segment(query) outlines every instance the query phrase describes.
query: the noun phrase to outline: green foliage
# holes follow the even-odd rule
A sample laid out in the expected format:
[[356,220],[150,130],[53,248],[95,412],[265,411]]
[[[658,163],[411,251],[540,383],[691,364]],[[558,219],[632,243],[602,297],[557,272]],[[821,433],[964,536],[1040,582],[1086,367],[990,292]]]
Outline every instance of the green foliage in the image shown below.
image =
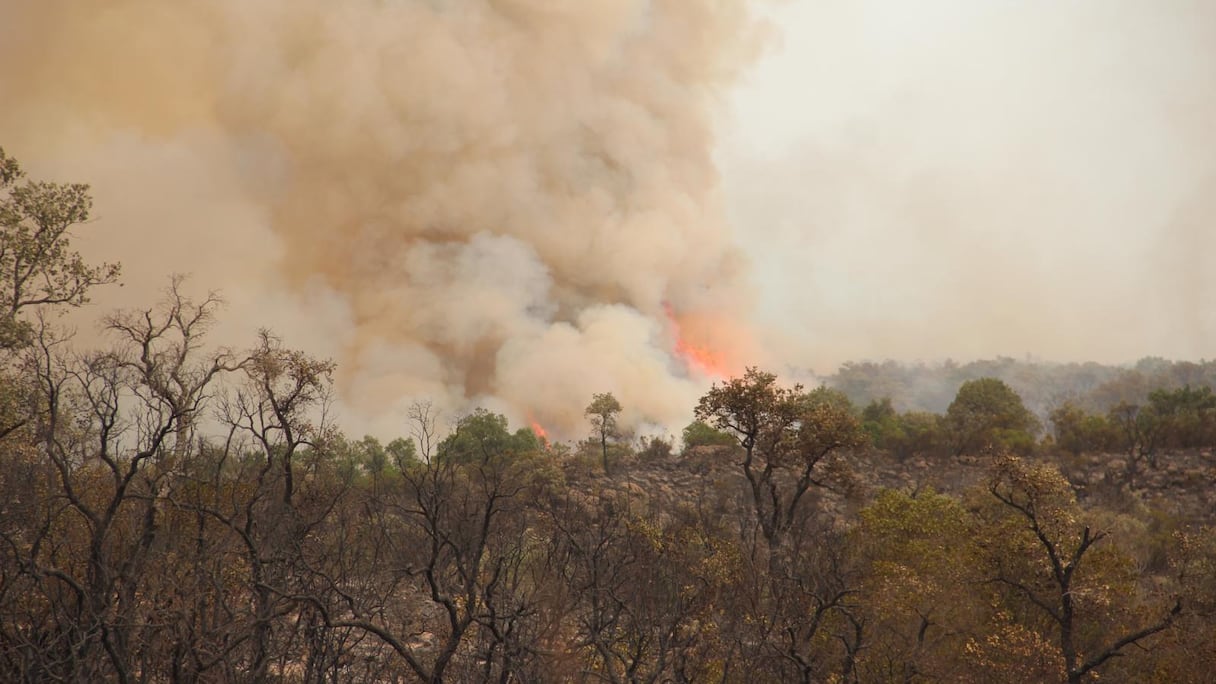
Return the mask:
[[641,462],[646,463],[654,463],[669,460],[673,453],[673,444],[672,440],[658,436],[652,436],[641,440],[637,455]]
[[1115,429],[1118,436],[1117,443],[1123,450],[1127,457],[1126,483],[1133,487],[1142,461],[1148,461],[1153,467],[1157,465],[1158,450],[1161,446],[1167,424],[1152,406],[1145,407],[1125,402],[1121,402],[1110,410],[1108,421]]
[[6,188],[24,175],[19,163],[17,160],[7,156],[2,147],[0,147],[0,189]]
[[837,389],[822,385],[804,394],[804,400],[809,407],[821,405],[830,406],[837,411],[857,414],[856,407],[847,394]]
[[1111,442],[1124,451],[1128,459],[1128,468],[1125,480],[1130,485],[1134,485],[1140,463],[1146,461],[1154,468],[1158,467],[1161,450],[1202,447],[1216,445],[1216,396],[1208,386],[1194,388],[1187,385],[1175,389],[1159,388],[1148,393],[1148,402],[1144,405],[1123,401],[1113,407],[1108,414],[1108,422],[1111,426],[1113,435]]
[[[1114,384],[1130,374],[1143,375],[1135,370],[1092,363],[1072,363],[1064,364],[999,357],[960,364],[952,361],[936,364],[909,364],[892,361],[880,362],[852,362],[842,365],[836,374],[827,378],[828,385],[843,390],[855,403],[862,405],[889,396],[898,410],[944,413],[962,382],[987,377],[995,377],[1005,382],[1019,394],[1028,408],[1037,413],[1048,411],[1060,396],[1077,396],[1081,405],[1102,413],[1113,403],[1109,399]],[[1170,377],[1156,376],[1149,378],[1154,387],[1170,383],[1184,371],[1178,363],[1164,371]],[[1216,363],[1209,363],[1190,372],[1191,378],[1204,377],[1216,380]],[[1134,390],[1127,398],[1142,397],[1147,388]]]
[[610,428],[615,425],[615,418],[622,410],[622,406],[612,393],[600,393],[593,395],[592,401],[585,410],[585,415],[592,420],[597,430],[606,425]]
[[899,431],[896,435],[891,448],[895,453],[910,456],[922,454],[938,454],[945,449],[946,439],[942,416],[925,412],[908,412],[901,415],[898,423]]
[[1205,386],[1193,388],[1189,385],[1174,389],[1158,388],[1148,395],[1149,405],[1163,425],[1165,445],[1174,448],[1187,448],[1216,445],[1216,396],[1210,387]]
[[[864,537],[877,543],[889,557],[939,556],[947,552],[945,545],[966,538],[970,531],[969,514],[957,500],[929,489],[910,494],[884,488],[859,515],[861,526],[859,530]],[[930,546],[923,545],[932,542]]]
[[365,435],[361,440],[350,441],[339,438],[339,443],[332,447],[339,458],[351,472],[353,476],[363,474],[374,477],[395,477],[402,471],[416,466],[419,462],[413,442],[402,438],[395,438],[386,446],[373,436]]
[[822,387],[807,393],[800,384],[786,389],[778,384],[774,374],[748,368],[744,376],[713,387],[700,401],[695,413],[698,420],[735,437],[751,458],[758,455],[770,467],[811,467],[830,451],[862,447],[866,438],[851,403],[842,394]]
[[115,282],[121,269],[115,264],[87,265],[79,254],[70,249],[70,229],[87,221],[92,203],[88,186],[80,184],[60,184],[37,181],[17,182],[25,176],[19,164],[0,149],[0,349],[11,349],[29,342],[30,327],[18,317],[23,309],[49,305],[80,306],[88,301],[88,291],[92,286]]
[[799,466],[818,461],[832,452],[855,449],[865,445],[866,439],[859,420],[851,409],[834,402],[813,402],[801,415],[797,430],[796,447],[797,454],[792,461]]
[[393,463],[398,470],[404,470],[411,466],[420,462],[418,457],[416,445],[412,440],[396,437],[385,448],[386,454],[391,458]]
[[1119,440],[1118,427],[1105,416],[1090,414],[1073,402],[1066,402],[1049,413],[1049,419],[1053,428],[1056,446],[1075,455],[1107,451],[1118,447]]
[[511,434],[505,416],[479,408],[472,413],[460,419],[452,433],[438,444],[437,455],[438,460],[465,463],[486,462],[501,458],[539,452],[541,448],[538,438],[530,429],[520,429]]
[[[862,411],[861,417],[864,424],[874,424],[880,426],[893,420],[898,414],[893,405],[890,397],[884,397],[880,400],[875,400],[870,402]],[[870,432],[869,427],[866,432]]]
[[701,420],[695,420],[686,426],[682,432],[682,441],[686,449],[709,446],[732,446],[737,445],[737,440],[730,434],[724,431],[716,429]]
[[883,489],[861,513],[852,536],[866,565],[864,585],[860,600],[872,638],[860,667],[865,674],[861,681],[903,681],[916,672],[935,672],[942,675],[958,667],[958,653],[964,649],[968,628],[963,626],[981,624],[988,610],[983,603],[960,599],[959,587],[977,584],[976,565],[980,552],[975,540],[976,523],[970,512],[957,500],[929,489],[910,494]]
[[994,378],[982,378],[963,383],[946,413],[945,420],[955,454],[974,453],[988,447],[1004,448],[1023,454],[1034,448],[1034,435],[1039,429],[1038,420],[1025,408],[1020,397],[1001,380]]
[[369,473],[377,475],[383,473],[390,464],[388,453],[378,439],[371,436],[365,436],[354,444],[355,460],[366,469]]
[[749,454],[757,448],[764,453],[773,453],[786,441],[790,433],[794,431],[805,407],[803,388],[800,384],[788,389],[778,385],[776,375],[749,367],[742,378],[735,378],[714,387],[701,398],[695,413],[697,420],[734,436]]
[[936,454],[944,449],[945,443],[941,417],[931,413],[917,411],[900,414],[896,413],[889,398],[872,402],[862,412],[863,427],[871,443],[878,449],[889,452],[901,460],[916,456]]
[[[734,434],[745,454],[742,464],[743,473],[749,484],[754,512],[765,537],[771,545],[781,544],[788,530],[794,526],[805,504],[804,494],[813,486],[824,487],[823,471],[828,457],[865,445],[865,435],[851,405],[839,401],[837,394],[824,391],[806,393],[800,384],[789,388],[780,386],[775,375],[752,367],[742,376],[714,386],[701,398],[695,412],[696,418],[716,428]],[[782,482],[784,471],[792,475],[792,482]]]
[[623,410],[618,400],[610,393],[594,394],[592,401],[586,408],[584,414],[590,420],[594,438],[600,443],[602,463],[605,474],[609,472],[610,468],[609,457],[609,445],[619,437],[617,418],[618,414]]

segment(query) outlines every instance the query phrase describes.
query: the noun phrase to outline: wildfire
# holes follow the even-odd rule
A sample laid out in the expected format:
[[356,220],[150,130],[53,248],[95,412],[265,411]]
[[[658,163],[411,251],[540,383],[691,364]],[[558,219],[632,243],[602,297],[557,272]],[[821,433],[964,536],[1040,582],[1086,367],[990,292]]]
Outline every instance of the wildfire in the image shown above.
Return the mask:
[[687,367],[704,375],[716,378],[724,378],[731,375],[731,365],[727,358],[721,353],[712,349],[707,345],[695,343],[688,338],[687,327],[676,315],[670,304],[665,302],[663,306],[664,310],[674,342],[674,352],[683,360]]
[[536,436],[538,438],[543,442],[548,442],[549,438],[548,434],[541,424],[534,419],[530,419],[530,425],[531,429]]

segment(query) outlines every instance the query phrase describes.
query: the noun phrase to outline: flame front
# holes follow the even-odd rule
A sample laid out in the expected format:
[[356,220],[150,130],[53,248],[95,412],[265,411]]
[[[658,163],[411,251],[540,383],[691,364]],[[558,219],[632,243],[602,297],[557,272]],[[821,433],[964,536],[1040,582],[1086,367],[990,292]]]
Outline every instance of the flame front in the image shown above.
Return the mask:
[[683,324],[670,304],[665,302],[663,306],[664,310],[674,342],[674,351],[690,370],[715,378],[726,378],[732,374],[732,365],[724,354],[704,344],[699,344],[690,340]]
[[530,428],[536,436],[538,438],[543,442],[548,442],[549,438],[548,434],[541,424],[534,419],[530,420]]

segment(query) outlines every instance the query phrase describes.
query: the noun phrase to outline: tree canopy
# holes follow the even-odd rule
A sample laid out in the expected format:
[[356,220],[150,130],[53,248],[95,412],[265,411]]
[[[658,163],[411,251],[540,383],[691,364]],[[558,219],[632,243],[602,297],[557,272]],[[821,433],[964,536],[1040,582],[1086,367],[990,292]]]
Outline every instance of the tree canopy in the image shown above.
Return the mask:
[[28,343],[30,331],[28,322],[22,320],[22,312],[36,307],[58,305],[79,306],[88,302],[88,290],[94,286],[116,282],[120,271],[118,264],[88,265],[78,252],[71,250],[71,229],[87,221],[92,205],[89,187],[83,184],[62,184],[40,181],[23,180],[25,175],[18,162],[9,156],[0,147],[0,350]]
[[963,383],[945,415],[946,425],[950,431],[956,453],[974,453],[986,447],[1004,447],[1021,451],[1033,447],[1034,434],[1039,430],[1039,421],[1023,404],[1021,398],[1004,382],[995,378],[981,378]]

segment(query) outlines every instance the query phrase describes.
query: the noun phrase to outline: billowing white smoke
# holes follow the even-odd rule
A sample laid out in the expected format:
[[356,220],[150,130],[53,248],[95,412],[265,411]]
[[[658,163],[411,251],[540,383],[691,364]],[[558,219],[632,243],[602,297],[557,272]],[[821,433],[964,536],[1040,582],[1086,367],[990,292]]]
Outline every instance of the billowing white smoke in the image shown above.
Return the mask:
[[273,328],[290,343],[339,360],[348,420],[391,433],[409,401],[429,398],[456,412],[477,404],[538,421],[568,436],[581,431],[582,411],[593,392],[616,392],[630,421],[668,424],[686,418],[706,379],[679,363],[664,304],[692,322],[686,332],[737,362],[757,360],[748,332],[744,265],[723,222],[710,126],[717,99],[754,55],[758,40],[744,0],[347,0],[129,0],[95,3],[44,1],[0,5],[0,142],[36,175],[94,184],[99,218],[83,243],[88,256],[124,261],[127,288],[98,295],[101,306],[147,304],[170,272],[191,272],[196,288],[218,287],[230,302],[224,341],[236,342],[260,324]]

